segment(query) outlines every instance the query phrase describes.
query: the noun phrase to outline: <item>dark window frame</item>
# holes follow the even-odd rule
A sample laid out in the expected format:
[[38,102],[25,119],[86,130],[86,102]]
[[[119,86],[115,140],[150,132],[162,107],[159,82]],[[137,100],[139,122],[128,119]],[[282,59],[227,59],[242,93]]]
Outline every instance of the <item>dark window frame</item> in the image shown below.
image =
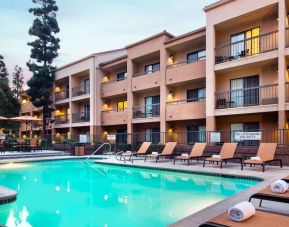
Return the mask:
[[[201,60],[205,60],[206,58],[206,49],[200,49],[200,50],[188,53],[187,56],[187,63],[193,63]],[[193,55],[197,55],[197,58],[190,60],[189,61],[189,56],[190,56]],[[205,52],[205,56],[200,57],[199,54],[201,52]]]

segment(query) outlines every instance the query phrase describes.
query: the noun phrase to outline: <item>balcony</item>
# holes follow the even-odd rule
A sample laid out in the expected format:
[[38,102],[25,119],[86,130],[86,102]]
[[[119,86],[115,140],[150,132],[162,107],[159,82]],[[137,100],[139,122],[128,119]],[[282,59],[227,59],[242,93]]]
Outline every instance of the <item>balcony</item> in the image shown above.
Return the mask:
[[206,60],[201,60],[199,61],[190,62],[186,61],[180,62],[176,64],[167,66],[166,77],[166,83],[167,85],[171,84],[175,84],[187,81],[191,81],[196,79],[205,78],[206,72]]
[[206,105],[205,98],[203,99],[190,100],[192,99],[184,100],[182,100],[170,102],[167,103],[166,110],[166,120],[169,121],[182,120],[201,119],[206,118]]
[[220,46],[215,49],[215,63],[218,64],[222,63],[250,57],[260,54],[272,51],[278,49],[278,31],[274,31],[262,35],[250,38],[244,40],[226,44]]
[[268,85],[257,87],[240,89],[232,90],[224,92],[218,92],[215,94],[216,102],[216,109],[224,109],[240,107],[257,106],[262,105],[266,105],[277,104],[278,102],[278,86],[279,85],[276,84],[272,85]]
[[115,81],[111,81],[103,83],[102,82],[101,89],[101,94],[103,98],[107,97],[111,97],[127,93],[127,80],[113,80]]
[[63,124],[68,124],[69,122],[69,117],[71,116],[67,115],[63,115],[59,116],[55,116],[55,123],[56,125]]
[[90,112],[83,112],[79,113],[72,113],[72,123],[77,123],[90,122]]
[[72,88],[72,97],[82,96],[85,95],[90,94],[90,87],[88,84],[87,86],[83,86],[77,87]]
[[55,101],[59,101],[69,98],[69,90],[64,90],[66,91],[55,92]]
[[285,31],[286,39],[286,48],[288,48],[289,46],[289,27],[287,27]]
[[158,70],[153,70],[155,71],[151,71],[134,74],[132,80],[132,91],[136,91],[149,89],[157,87],[161,86],[160,85],[160,71]]
[[127,109],[121,109],[123,110],[117,109],[113,110],[107,111],[102,111],[101,117],[102,121],[102,126],[117,125],[127,124]]
[[160,115],[160,104],[151,104],[153,105],[137,106],[133,107],[133,119],[153,118],[161,116]]
[[286,102],[289,102],[289,82],[286,82],[285,87],[285,95],[286,97],[285,98]]

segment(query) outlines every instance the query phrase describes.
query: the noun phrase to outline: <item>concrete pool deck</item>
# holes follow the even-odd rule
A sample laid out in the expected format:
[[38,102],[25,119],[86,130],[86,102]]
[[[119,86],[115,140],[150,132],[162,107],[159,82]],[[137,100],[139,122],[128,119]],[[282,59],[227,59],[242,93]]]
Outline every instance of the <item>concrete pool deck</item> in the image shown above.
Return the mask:
[[[274,181],[285,177],[289,175],[289,167],[285,167],[281,168],[276,166],[270,166],[266,167],[266,172],[263,173],[260,166],[252,167],[246,166],[242,172],[239,164],[229,163],[223,167],[223,169],[216,165],[207,165],[206,167],[202,167],[202,162],[193,161],[189,166],[184,162],[177,162],[174,166],[173,161],[165,160],[161,160],[157,163],[149,159],[146,163],[142,160],[134,160],[134,163],[120,161],[116,160],[115,155],[98,155],[91,158],[103,158],[95,161],[96,163],[124,165],[129,166],[148,167],[153,168],[174,170],[202,172],[208,173],[238,176],[242,176],[262,178],[263,181],[254,186],[235,195],[210,206],[202,210],[172,224],[169,226],[176,227],[192,227],[197,226],[228,210],[228,208],[239,202],[246,200],[247,202],[251,195],[261,190],[272,183]],[[35,157],[0,160],[0,164],[15,162],[22,162],[52,160],[73,159],[86,158],[90,156],[74,157],[76,156],[61,156],[57,157]],[[261,209],[277,212],[289,215],[288,205],[280,203],[263,201],[262,207]],[[252,200],[256,207],[258,207],[258,200]]]

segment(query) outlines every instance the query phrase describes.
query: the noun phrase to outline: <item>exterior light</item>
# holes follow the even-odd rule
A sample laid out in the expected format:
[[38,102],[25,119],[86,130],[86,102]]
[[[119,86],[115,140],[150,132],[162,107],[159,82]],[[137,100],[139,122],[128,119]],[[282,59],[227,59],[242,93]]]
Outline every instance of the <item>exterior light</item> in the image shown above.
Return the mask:
[[171,133],[173,132],[173,128],[169,128],[168,132]]
[[104,131],[104,135],[108,135],[108,131]]
[[55,92],[60,92],[61,90],[61,88],[57,86],[55,89]]

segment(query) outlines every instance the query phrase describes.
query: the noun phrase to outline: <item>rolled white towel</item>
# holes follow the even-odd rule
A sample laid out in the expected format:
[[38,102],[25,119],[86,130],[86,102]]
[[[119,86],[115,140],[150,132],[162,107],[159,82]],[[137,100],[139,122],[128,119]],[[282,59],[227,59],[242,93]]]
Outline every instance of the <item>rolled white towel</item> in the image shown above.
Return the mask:
[[133,152],[129,151],[126,151],[125,154],[127,155],[129,155]]
[[240,222],[254,215],[256,211],[255,208],[252,203],[245,201],[240,203],[239,203],[232,207],[228,210],[228,216],[231,220],[235,221]]
[[277,193],[284,193],[288,190],[288,186],[287,182],[286,182],[282,180],[278,180],[276,181],[271,184],[271,188],[272,192]]
[[212,155],[212,158],[221,158],[221,155]]
[[249,159],[257,161],[261,161],[261,158],[259,157],[252,157]]
[[186,153],[182,153],[181,156],[186,157],[190,156]]
[[158,153],[159,152],[152,152],[152,155],[156,155],[157,157]]

